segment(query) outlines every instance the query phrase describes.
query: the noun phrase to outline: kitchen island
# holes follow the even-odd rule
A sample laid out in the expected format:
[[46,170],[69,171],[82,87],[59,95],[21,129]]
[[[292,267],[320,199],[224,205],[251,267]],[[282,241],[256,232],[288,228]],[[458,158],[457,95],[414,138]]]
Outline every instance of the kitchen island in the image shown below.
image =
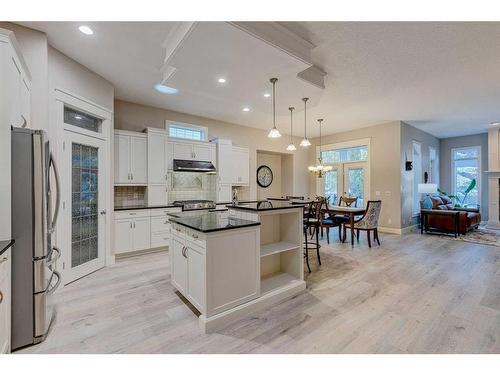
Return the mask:
[[[237,319],[300,293],[306,287],[303,279],[302,230],[297,221],[298,215],[302,218],[302,213],[297,208],[283,218],[283,231],[278,235],[282,241],[274,245],[268,241],[262,244],[262,230],[269,236],[269,228],[264,228],[268,220],[260,221],[236,216],[231,208],[225,212],[183,212],[170,215],[171,229],[171,244],[170,248],[172,285],[200,312],[199,321],[200,327],[206,332],[214,331]],[[285,229],[291,223],[293,228]]]

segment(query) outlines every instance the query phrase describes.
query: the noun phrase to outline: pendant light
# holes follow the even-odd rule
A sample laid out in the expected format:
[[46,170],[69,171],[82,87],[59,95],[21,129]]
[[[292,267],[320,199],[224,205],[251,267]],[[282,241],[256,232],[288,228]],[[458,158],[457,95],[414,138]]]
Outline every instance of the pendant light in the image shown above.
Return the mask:
[[293,142],[293,112],[295,108],[293,107],[289,107],[290,115],[290,143],[287,147],[286,150],[291,151],[295,151],[296,149],[296,147]]
[[276,78],[271,78],[270,81],[271,82],[273,86],[272,90],[273,100],[273,127],[270,131],[268,135],[269,138],[277,138],[281,137],[281,135],[279,131],[276,127],[276,95],[275,88],[276,82],[279,80]]
[[309,166],[308,169],[311,172],[316,174],[318,178],[322,178],[323,175],[327,172],[332,170],[334,168],[331,166],[324,166],[322,163],[322,156],[321,158],[322,150],[322,142],[321,127],[323,119],[319,119],[316,121],[318,121],[320,129],[319,146],[319,156],[318,158],[319,164],[315,166]]
[[304,98],[302,98],[302,99],[304,103],[304,139],[300,142],[300,146],[305,147],[307,147],[311,145],[310,141],[308,139],[306,134],[307,120],[307,101],[310,99],[306,97]]

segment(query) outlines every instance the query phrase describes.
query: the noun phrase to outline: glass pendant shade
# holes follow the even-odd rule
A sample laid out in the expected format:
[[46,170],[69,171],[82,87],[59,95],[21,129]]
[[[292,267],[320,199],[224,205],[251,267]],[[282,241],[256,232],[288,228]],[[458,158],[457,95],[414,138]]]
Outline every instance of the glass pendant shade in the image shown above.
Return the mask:
[[281,137],[281,134],[277,128],[272,128],[268,134],[268,137],[271,138],[277,138]]
[[300,146],[305,147],[307,147],[311,145],[310,141],[306,138],[305,138],[300,142]]
[[272,92],[273,100],[272,99],[273,107],[273,127],[270,131],[268,135],[269,138],[277,138],[281,137],[281,133],[279,131],[276,126],[276,95],[275,88],[276,82],[279,80],[276,78],[271,78],[270,81],[272,83],[272,87],[273,93]]
[[287,146],[286,150],[290,151],[294,151],[296,150],[296,146],[292,143],[291,143]]

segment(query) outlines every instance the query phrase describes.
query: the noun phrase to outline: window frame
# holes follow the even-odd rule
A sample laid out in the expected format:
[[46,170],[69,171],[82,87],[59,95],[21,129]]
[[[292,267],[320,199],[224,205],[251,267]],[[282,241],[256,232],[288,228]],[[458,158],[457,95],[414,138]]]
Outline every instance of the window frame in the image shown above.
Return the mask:
[[[166,120],[165,123],[165,128],[167,132],[169,138],[174,139],[184,140],[191,141],[208,141],[208,127],[202,126],[186,123],[176,121]],[[188,138],[174,137],[170,136],[170,127],[182,128],[192,130],[200,131],[203,137],[199,140],[192,139]]]
[[478,192],[477,197],[478,195],[478,200],[476,204],[480,207],[481,201],[481,189],[482,183],[481,179],[482,171],[481,173],[482,163],[482,150],[480,145],[476,145],[472,146],[464,146],[451,148],[451,186],[452,194],[456,196],[455,163],[456,161],[454,155],[456,150],[471,149],[477,149],[478,153],[477,158],[473,158],[459,159],[457,160],[473,160],[478,159],[478,170],[477,185],[476,185]]
[[[413,167],[412,172],[412,178],[413,182],[412,191],[413,191],[412,198],[412,216],[415,217],[420,214],[420,205],[421,195],[418,191],[418,184],[422,184],[424,180],[423,175],[424,172],[423,163],[422,142],[415,140],[411,140],[411,157]],[[416,167],[417,165],[414,155],[414,151],[415,145],[418,145],[420,150],[420,162],[419,169],[420,167],[419,180],[415,181],[417,176],[418,176]]]

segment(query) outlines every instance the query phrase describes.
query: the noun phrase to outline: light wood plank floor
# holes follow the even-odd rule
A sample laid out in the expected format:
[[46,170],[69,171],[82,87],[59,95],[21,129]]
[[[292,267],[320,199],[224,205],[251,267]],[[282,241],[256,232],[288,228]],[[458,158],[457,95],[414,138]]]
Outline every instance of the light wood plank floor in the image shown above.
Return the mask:
[[312,273],[306,275],[307,289],[303,294],[236,322],[218,333],[204,334],[199,331],[196,316],[174,291],[170,283],[169,259],[167,253],[148,254],[119,261],[112,267],[101,270],[64,288],[57,295],[58,317],[50,336],[42,344],[23,350],[18,353],[500,353],[500,248],[416,234],[402,236],[386,235],[381,237],[382,246],[368,249],[363,233],[361,243],[353,249],[348,245],[333,244],[322,248],[322,266],[318,269],[315,254],[311,256]]

